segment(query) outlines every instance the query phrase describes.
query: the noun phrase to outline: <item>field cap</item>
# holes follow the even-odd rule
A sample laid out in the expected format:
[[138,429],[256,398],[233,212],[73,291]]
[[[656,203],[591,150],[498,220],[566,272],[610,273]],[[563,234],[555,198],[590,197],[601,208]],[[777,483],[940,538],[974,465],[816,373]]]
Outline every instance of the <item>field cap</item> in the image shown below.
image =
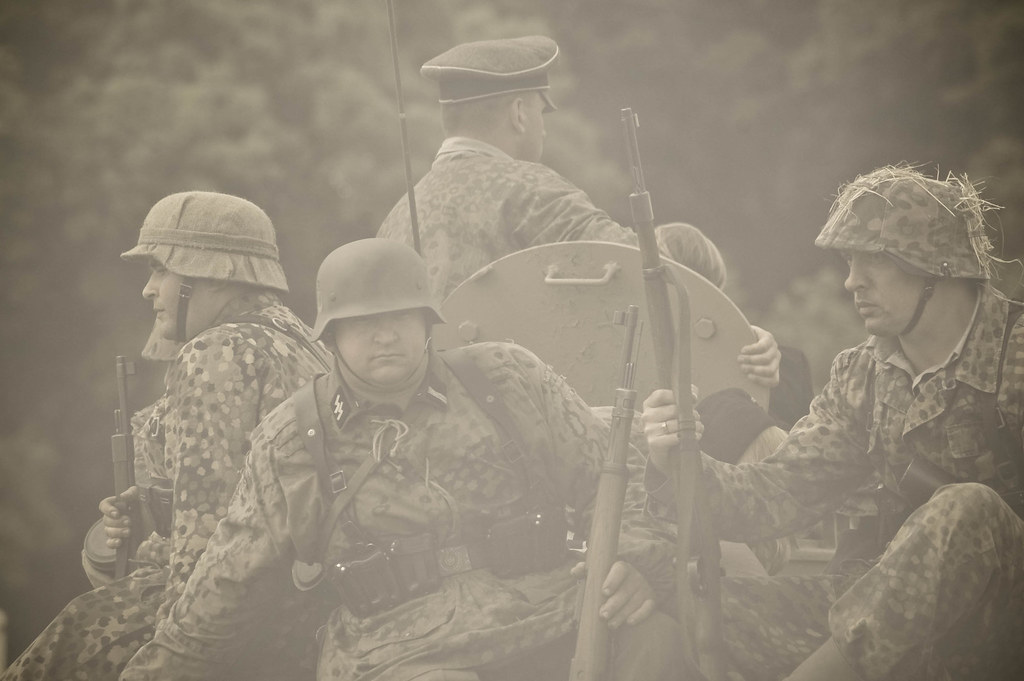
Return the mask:
[[548,70],[557,58],[559,49],[553,40],[544,36],[527,36],[518,38],[479,41],[460,44],[426,62],[420,69],[423,76],[438,83],[441,104],[465,102],[508,93],[538,91],[545,102],[545,114],[556,109],[548,94]]

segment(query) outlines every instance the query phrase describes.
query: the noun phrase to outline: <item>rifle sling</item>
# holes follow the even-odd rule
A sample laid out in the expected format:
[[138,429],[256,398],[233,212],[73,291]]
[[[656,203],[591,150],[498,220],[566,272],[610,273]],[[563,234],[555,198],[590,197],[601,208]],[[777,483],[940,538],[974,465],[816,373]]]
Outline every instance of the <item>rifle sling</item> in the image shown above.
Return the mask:
[[[322,423],[317,406],[316,385],[327,376],[320,375],[299,389],[293,397],[297,428],[313,461],[324,498],[332,501],[319,535],[314,561],[323,561],[333,528],[358,491],[380,463],[372,456],[367,456],[349,480],[340,468],[334,471],[329,470]],[[525,442],[510,412],[492,382],[466,352],[459,347],[438,353],[450,370],[463,385],[474,401],[497,426],[500,433],[507,439],[500,449],[509,462],[520,466],[530,489],[533,481],[523,456],[526,449]],[[325,572],[320,562],[306,563],[298,559],[293,564],[293,580],[299,589],[308,590],[320,582]]]
[[510,462],[519,463],[527,447],[511,414],[492,383],[478,366],[462,348],[454,348],[438,353],[444,362],[463,385],[474,401],[499,427],[499,431],[508,439],[502,446],[502,452]]

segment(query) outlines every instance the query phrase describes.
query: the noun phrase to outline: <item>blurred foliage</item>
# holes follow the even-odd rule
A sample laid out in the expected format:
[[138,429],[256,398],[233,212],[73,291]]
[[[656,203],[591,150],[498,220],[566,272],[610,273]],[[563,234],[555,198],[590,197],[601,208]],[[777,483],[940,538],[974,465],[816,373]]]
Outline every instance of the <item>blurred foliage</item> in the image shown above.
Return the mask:
[[[0,449],[2,460],[0,607],[11,612],[11,652],[16,654],[85,583],[77,563],[80,542],[110,484],[109,439],[113,403],[112,356],[138,353],[150,326],[150,311],[139,295],[145,276],[116,258],[132,244],[147,209],[165,194],[194,188],[241,194],[264,208],[275,222],[292,290],[289,302],[308,320],[313,312],[313,274],[323,255],[344,241],[371,235],[405,187],[385,3],[308,0],[90,0],[7,0],[0,4],[0,190],[3,245],[0,251],[0,334],[5,390],[0,400]],[[752,319],[811,354],[817,382],[836,351],[864,337],[843,294],[837,268],[811,245],[839,183],[880,165],[905,160],[942,173],[954,169],[986,182],[988,199],[1006,207],[998,221],[1008,258],[1024,253],[1024,114],[1024,5],[1010,0],[732,0],[491,0],[396,0],[406,112],[414,176],[424,174],[442,137],[433,86],[417,75],[419,64],[459,41],[538,32],[553,35],[563,52],[551,79],[559,111],[549,117],[545,161],[587,190],[599,206],[628,222],[628,185],[618,110],[629,105],[638,112],[645,169],[658,221],[685,220],[702,227],[728,256],[733,294]],[[137,405],[157,395],[161,368],[150,364],[133,386]]]

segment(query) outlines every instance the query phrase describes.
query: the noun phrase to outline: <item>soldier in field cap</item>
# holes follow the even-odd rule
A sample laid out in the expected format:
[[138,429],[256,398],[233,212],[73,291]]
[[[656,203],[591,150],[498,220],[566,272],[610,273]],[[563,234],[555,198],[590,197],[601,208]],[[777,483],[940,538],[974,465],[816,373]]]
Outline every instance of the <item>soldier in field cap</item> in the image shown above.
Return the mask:
[[543,114],[557,109],[548,95],[548,71],[557,58],[559,52],[557,44],[549,38],[541,36],[529,36],[524,38],[483,41],[461,44],[426,62],[420,70],[424,76],[439,83],[440,103],[446,104],[470,101],[511,93],[538,92],[544,103]]
[[[414,186],[422,254],[427,263],[430,285],[441,300],[477,270],[509,254],[533,246],[564,241],[593,240],[636,245],[636,235],[595,206],[585,192],[540,162],[546,133],[543,115],[556,109],[549,94],[548,75],[560,52],[554,40],[541,35],[480,41],[457,45],[423,64],[420,74],[438,83],[443,128],[446,136],[429,172]],[[774,338],[767,331],[754,327],[758,341],[744,348],[742,364],[750,379],[771,387],[777,384],[779,352]],[[384,220],[376,236],[413,244],[409,202],[403,196]],[[676,229],[671,224],[658,230]]]

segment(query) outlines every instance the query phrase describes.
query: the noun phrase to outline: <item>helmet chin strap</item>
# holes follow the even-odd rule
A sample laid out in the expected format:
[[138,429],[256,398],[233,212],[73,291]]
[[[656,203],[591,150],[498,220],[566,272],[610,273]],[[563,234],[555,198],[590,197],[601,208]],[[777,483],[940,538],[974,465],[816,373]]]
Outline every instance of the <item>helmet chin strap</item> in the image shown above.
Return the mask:
[[176,340],[183,343],[187,341],[186,330],[187,315],[190,301],[193,289],[188,279],[183,279],[179,287],[178,296],[178,302],[176,316]]
[[917,305],[911,319],[899,335],[904,336],[916,327],[923,313],[926,304],[934,294],[935,286],[938,280],[938,277],[933,276],[928,278],[924,287],[919,297]]

